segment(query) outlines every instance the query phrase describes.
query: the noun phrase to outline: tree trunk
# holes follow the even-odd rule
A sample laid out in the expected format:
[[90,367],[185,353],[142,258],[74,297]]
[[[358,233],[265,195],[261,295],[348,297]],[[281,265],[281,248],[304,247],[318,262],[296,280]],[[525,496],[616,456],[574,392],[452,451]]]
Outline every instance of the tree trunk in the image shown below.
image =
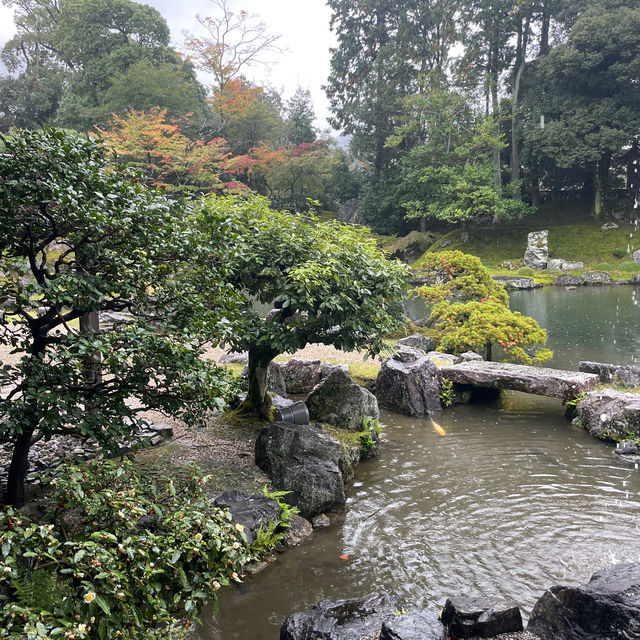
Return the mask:
[[425,216],[421,216],[420,219],[420,224],[419,231],[423,233],[427,231],[426,218]]
[[607,183],[609,180],[609,168],[611,165],[611,153],[605,153],[596,166],[595,173],[595,188],[593,198],[593,212],[596,218],[599,218],[602,211],[602,204],[607,194]]
[[[102,381],[102,370],[100,358],[89,355],[86,355],[83,365],[85,382],[92,386],[98,384]],[[79,320],[79,327],[81,332],[97,334],[99,331],[99,314],[96,312],[87,312],[82,315]],[[85,404],[85,410],[88,414],[92,414],[96,412],[96,406],[95,402],[91,400],[88,394]]]
[[611,154],[604,154],[595,167],[594,182],[595,185],[593,207],[595,217],[598,219],[601,213],[603,202],[606,195],[608,176],[611,160]]
[[20,509],[24,504],[24,483],[26,475],[28,471],[28,456],[34,429],[30,428],[23,431],[17,438],[15,442],[9,469],[7,483],[7,504]]
[[486,345],[486,361],[490,362],[491,360],[492,362],[492,344],[493,343],[489,342]]
[[240,411],[248,413],[257,414],[259,418],[272,420],[271,406],[271,399],[268,393],[268,371],[269,365],[278,354],[275,350],[264,347],[251,347],[248,353],[249,358],[248,363],[248,391],[246,400],[240,406]]
[[549,37],[551,13],[549,5],[549,0],[544,0],[541,22],[541,31],[540,40],[539,55],[546,55],[549,51]]
[[538,176],[534,173],[531,179],[531,194],[532,204],[536,207],[540,207],[541,203],[540,184]]

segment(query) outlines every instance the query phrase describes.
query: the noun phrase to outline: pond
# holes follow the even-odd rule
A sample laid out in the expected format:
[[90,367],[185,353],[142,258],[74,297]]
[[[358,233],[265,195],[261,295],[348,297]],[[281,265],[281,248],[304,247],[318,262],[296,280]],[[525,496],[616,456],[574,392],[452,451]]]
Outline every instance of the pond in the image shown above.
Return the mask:
[[[271,567],[239,586],[222,590],[219,613],[205,612],[198,636],[200,640],[277,640],[283,619],[295,611],[307,610],[318,600],[360,596],[381,589],[402,596],[409,605],[426,604],[441,606],[448,595],[469,594],[502,595],[514,600],[527,615],[542,592],[554,583],[583,583],[598,569],[611,564],[640,560],[640,472],[612,456],[612,448],[565,421],[560,401],[509,392],[494,403],[481,406],[457,406],[436,418],[447,435],[437,435],[432,421],[383,412],[387,441],[378,458],[360,465],[355,482],[349,487],[347,510],[329,530],[317,532],[311,541],[279,557]],[[574,366],[583,358],[635,362],[640,355],[636,326],[639,310],[631,287],[611,287],[606,289],[537,291],[513,296],[514,306],[536,317],[549,328],[551,346],[561,353],[562,366]],[[556,311],[565,320],[556,322]]]
[[580,287],[573,289],[552,286],[532,291],[517,291],[510,294],[510,308],[536,319],[540,325],[548,331],[548,347],[554,351],[554,357],[549,366],[564,369],[577,369],[580,360],[589,360],[619,364],[640,364],[640,288],[627,285],[611,286]]

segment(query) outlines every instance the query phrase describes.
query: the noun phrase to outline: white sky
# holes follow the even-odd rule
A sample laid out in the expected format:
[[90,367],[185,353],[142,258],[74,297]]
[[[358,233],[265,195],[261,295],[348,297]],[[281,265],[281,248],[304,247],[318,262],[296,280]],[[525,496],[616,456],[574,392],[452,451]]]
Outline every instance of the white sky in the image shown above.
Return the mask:
[[[282,92],[285,100],[292,96],[298,86],[310,90],[317,119],[316,125],[322,128],[327,128],[328,104],[321,86],[325,84],[329,71],[329,48],[334,45],[334,38],[329,29],[330,11],[323,0],[228,0],[228,5],[233,11],[245,10],[252,14],[257,14],[267,25],[271,33],[282,34],[279,44],[285,51],[278,56],[272,55],[271,59],[276,61],[268,74],[261,66],[247,71],[246,76],[260,84],[267,84]],[[185,29],[198,34],[195,14],[214,16],[215,5],[208,0],[147,0],[146,4],[155,7],[168,22],[174,46],[178,49],[184,38],[183,33]],[[0,48],[13,33],[12,10],[0,5]]]

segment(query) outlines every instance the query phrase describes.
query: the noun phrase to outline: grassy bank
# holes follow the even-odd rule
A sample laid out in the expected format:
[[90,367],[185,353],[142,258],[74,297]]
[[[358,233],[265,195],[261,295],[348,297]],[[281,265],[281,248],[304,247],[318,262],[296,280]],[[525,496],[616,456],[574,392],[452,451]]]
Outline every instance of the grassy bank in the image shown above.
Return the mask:
[[[463,242],[463,230],[459,227],[440,237],[429,247],[429,251],[439,251],[443,242],[451,242],[446,249],[455,249],[478,256],[494,274],[514,275],[517,270],[500,269],[500,265],[507,260],[520,265],[526,248],[528,233],[548,228],[550,258],[561,258],[567,260],[584,262],[584,271],[597,270],[607,271],[614,279],[628,280],[636,273],[640,273],[640,266],[633,263],[630,254],[640,247],[640,230],[628,221],[629,215],[624,222],[605,216],[595,219],[584,205],[564,202],[545,205],[535,214],[527,217],[523,220],[499,226],[472,227],[467,230],[468,240]],[[558,275],[557,271],[535,271],[535,279],[542,282],[552,282]],[[609,231],[601,231],[604,222],[614,222],[620,227]],[[411,265],[420,269],[420,258]],[[572,271],[576,276],[581,273]]]

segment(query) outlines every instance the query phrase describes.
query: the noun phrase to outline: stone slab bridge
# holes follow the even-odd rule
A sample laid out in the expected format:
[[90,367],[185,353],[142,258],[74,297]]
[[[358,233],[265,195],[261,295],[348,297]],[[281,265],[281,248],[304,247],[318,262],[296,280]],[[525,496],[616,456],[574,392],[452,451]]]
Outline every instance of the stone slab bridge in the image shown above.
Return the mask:
[[559,370],[539,367],[496,362],[472,361],[444,367],[441,370],[443,377],[458,385],[468,386],[483,389],[503,389],[514,390],[532,394],[560,398],[565,401],[592,390],[600,380],[597,374]]

